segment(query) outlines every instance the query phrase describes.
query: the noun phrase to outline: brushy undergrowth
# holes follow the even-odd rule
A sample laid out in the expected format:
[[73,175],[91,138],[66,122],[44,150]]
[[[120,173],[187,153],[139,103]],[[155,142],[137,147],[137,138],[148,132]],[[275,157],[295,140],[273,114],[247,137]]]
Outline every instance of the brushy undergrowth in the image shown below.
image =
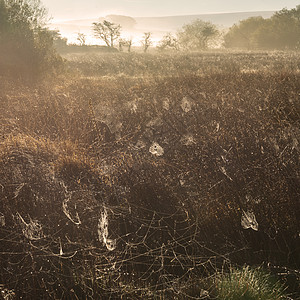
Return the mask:
[[149,53],[144,54],[138,53],[110,53],[70,54],[66,54],[67,64],[70,69],[75,70],[80,74],[84,76],[94,77],[101,76],[114,76],[160,77],[171,76],[169,77],[202,76],[207,76],[211,74],[226,74],[249,73],[299,72],[300,66],[299,52],[265,52],[261,51],[253,52],[234,52],[216,51],[214,52],[190,53]]
[[[264,265],[288,284],[290,294],[296,297],[299,286],[299,208],[300,74],[296,56],[281,53],[259,54],[190,54],[164,60],[173,71],[181,61],[187,73],[160,73],[160,68],[143,68],[145,73],[142,77],[139,67],[134,71],[134,63],[127,57],[136,58],[143,66],[165,58],[142,55],[128,56],[124,54],[104,54],[100,59],[113,66],[102,78],[99,70],[86,71],[76,63],[77,73],[73,78],[65,77],[62,81],[45,83],[32,87],[14,83],[4,78],[0,82],[0,218],[1,260],[0,277],[1,291],[11,292],[24,299],[154,299],[185,299],[189,297],[208,298],[211,290],[207,283],[225,265]],[[130,71],[124,75],[114,70],[121,58]],[[252,59],[257,68],[252,72],[245,71]],[[222,58],[240,66],[234,69],[229,63],[222,66]],[[190,63],[194,69],[204,70],[200,75],[193,71],[188,74]],[[272,59],[275,55],[281,68]],[[255,60],[261,56],[261,64]]]

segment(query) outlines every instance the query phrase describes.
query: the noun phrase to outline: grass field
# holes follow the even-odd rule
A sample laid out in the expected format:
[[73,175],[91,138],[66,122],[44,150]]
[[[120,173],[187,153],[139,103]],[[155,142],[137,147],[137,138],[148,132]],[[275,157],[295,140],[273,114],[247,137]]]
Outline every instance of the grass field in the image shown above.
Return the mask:
[[[31,85],[4,77],[0,78],[0,286],[3,299],[299,299],[300,247],[299,227],[300,129],[300,52],[215,52],[170,54],[113,53],[65,55],[66,73],[42,83]],[[233,293],[236,278],[246,278]],[[260,294],[254,293],[257,288],[265,291]]]

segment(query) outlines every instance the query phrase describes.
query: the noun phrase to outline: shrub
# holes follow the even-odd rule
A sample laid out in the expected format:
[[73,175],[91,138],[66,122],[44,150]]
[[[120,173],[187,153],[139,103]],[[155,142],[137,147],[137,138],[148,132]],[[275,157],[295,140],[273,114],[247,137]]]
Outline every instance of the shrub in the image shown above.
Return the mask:
[[30,79],[34,79],[55,71],[59,71],[59,67],[63,60],[58,56],[53,47],[53,36],[50,32],[44,25],[46,21],[46,11],[42,6],[39,0],[0,0],[0,14],[1,18],[0,31],[0,62],[1,70],[0,75],[9,75],[15,77],[20,77]]

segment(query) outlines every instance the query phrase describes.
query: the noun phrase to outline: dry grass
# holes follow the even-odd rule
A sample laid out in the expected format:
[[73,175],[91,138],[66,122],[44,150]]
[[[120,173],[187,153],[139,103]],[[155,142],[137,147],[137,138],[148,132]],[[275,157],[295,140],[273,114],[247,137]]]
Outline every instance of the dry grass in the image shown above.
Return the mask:
[[[124,53],[70,59],[69,66],[78,70],[75,76],[66,75],[63,80],[28,86],[3,79],[0,84],[0,135],[0,215],[1,259],[0,282],[24,298],[32,299],[36,295],[51,298],[77,297],[81,299],[122,298],[174,298],[183,299],[190,294],[200,298],[201,289],[188,290],[188,286],[196,282],[195,278],[207,278],[225,264],[267,264],[287,269],[297,277],[299,266],[299,223],[297,213],[299,209],[299,107],[299,61],[296,53],[213,53],[182,55],[128,55]],[[107,241],[116,242],[116,249],[111,251]],[[108,233],[101,227],[108,219]]]

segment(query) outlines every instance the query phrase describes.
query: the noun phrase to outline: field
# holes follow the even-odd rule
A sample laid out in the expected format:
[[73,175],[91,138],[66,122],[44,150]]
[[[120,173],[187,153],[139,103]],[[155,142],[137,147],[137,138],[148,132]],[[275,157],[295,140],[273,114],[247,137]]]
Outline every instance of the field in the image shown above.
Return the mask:
[[[299,299],[300,256],[299,180],[300,170],[300,59],[299,52],[216,52],[168,54],[116,53],[65,55],[66,71],[61,75],[42,83],[31,84],[0,77],[0,284],[3,299]],[[251,280],[241,287],[243,298],[233,298],[229,291],[222,294],[226,277],[228,273],[239,278],[256,275],[249,270],[248,266],[280,281],[285,291],[271,287],[271,293],[258,296],[244,296],[251,288]]]

